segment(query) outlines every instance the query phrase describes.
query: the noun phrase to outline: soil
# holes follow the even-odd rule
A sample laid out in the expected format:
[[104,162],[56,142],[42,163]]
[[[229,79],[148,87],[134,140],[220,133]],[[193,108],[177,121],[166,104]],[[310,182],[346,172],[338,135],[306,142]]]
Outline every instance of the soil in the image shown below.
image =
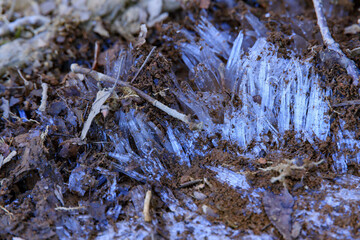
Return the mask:
[[[94,47],[97,42],[101,48],[96,70],[103,73],[106,68],[105,54],[110,60],[115,58],[121,46],[128,46],[128,42],[115,34],[108,39],[87,31],[75,24],[69,24],[70,28],[65,28],[61,39],[53,39],[53,46],[59,53],[52,61],[52,68],[22,69],[24,76],[31,84],[26,87],[16,70],[9,69],[9,82],[2,81],[1,97],[10,100],[10,109],[15,115],[8,120],[3,118],[0,122],[0,153],[6,157],[14,150],[18,151],[16,157],[1,167],[0,176],[0,238],[7,239],[18,237],[25,239],[51,239],[62,238],[60,228],[66,228],[73,238],[94,238],[111,226],[117,230],[116,222],[130,219],[134,210],[132,194],[139,191],[143,194],[150,189],[153,193],[151,208],[152,217],[159,220],[154,226],[156,239],[167,239],[166,222],[161,218],[162,212],[170,211],[159,196],[162,189],[166,187],[172,190],[176,198],[190,197],[198,207],[197,213],[205,216],[213,225],[222,224],[240,232],[234,238],[240,239],[243,233],[251,231],[258,236],[265,233],[277,239],[288,238],[336,239],[331,232],[349,225],[353,238],[360,237],[359,208],[354,202],[349,210],[320,205],[326,196],[321,193],[323,184],[335,188],[339,173],[334,170],[332,159],[336,143],[331,138],[311,144],[307,141],[299,142],[291,131],[285,136],[286,148],[279,151],[262,152],[255,160],[239,156],[244,150],[216,135],[211,139],[197,139],[198,149],[207,146],[212,150],[205,156],[192,159],[192,167],[176,165],[177,157],[167,152],[157,153],[161,162],[167,167],[172,178],[163,177],[159,182],[149,179],[145,182],[136,180],[123,173],[112,164],[113,160],[106,154],[114,149],[114,143],[99,136],[99,132],[120,132],[116,112],[120,106],[125,113],[133,109],[146,113],[146,118],[154,123],[162,132],[166,134],[166,122],[180,126],[184,125],[141,99],[110,99],[110,110],[107,117],[97,116],[89,131],[86,145],[76,145],[81,132],[83,122],[89,112],[97,90],[96,83],[90,81],[80,84],[73,81],[74,77],[69,71],[72,62],[91,68],[94,58]],[[179,48],[173,47],[187,40],[176,31],[182,27],[192,31],[202,15],[213,16],[212,23],[221,29],[223,22],[235,36],[243,28],[242,13],[250,10],[254,15],[262,17],[269,12],[275,13],[266,19],[269,31],[267,39],[279,47],[279,57],[287,57],[295,43],[286,33],[291,27],[292,19],[280,14],[284,7],[275,12],[275,8],[264,1],[241,1],[233,8],[213,0],[208,7],[204,1],[188,1],[182,9],[170,14],[165,22],[149,29],[147,43],[131,50],[135,58],[141,59],[130,69],[125,80],[129,82],[153,46],[157,46],[148,63],[132,84],[161,102],[181,111],[186,111],[170,90],[173,86],[172,76],[168,72],[174,72],[179,82],[187,81],[188,71],[181,59]],[[259,192],[259,199],[291,195],[291,199],[284,197],[280,200],[293,205],[290,215],[300,211],[314,209],[324,217],[335,211],[341,213],[328,231],[315,231],[310,222],[301,225],[301,233],[294,237],[281,223],[274,223],[268,209],[273,205],[271,201],[257,206],[261,211],[255,212],[248,206],[252,204],[250,198],[244,196],[249,190],[236,189],[221,181],[205,166],[222,166],[244,175],[253,190],[261,188],[266,190]],[[323,78],[323,87],[332,89],[334,97],[329,101],[330,106],[342,102],[359,99],[359,87],[353,85],[345,70],[330,58],[323,62],[319,54],[326,51],[316,26],[307,47],[297,54],[304,59],[313,55],[318,72]],[[360,47],[359,35],[343,34],[343,27],[357,22],[359,5],[349,5],[348,16],[336,17],[335,13],[327,19],[331,33],[346,55],[360,67],[360,55],[351,55],[349,50]],[[332,119],[331,131],[336,134],[341,120],[345,121],[345,129],[356,132],[356,139],[360,138],[360,104],[332,107],[329,113]],[[271,179],[281,174],[276,169],[268,170],[282,164],[296,166],[289,159],[297,159],[299,169],[291,168],[284,180],[271,183]],[[42,82],[49,83],[47,112],[39,114],[38,110],[41,100],[42,92],[40,87]],[[311,1],[305,1],[306,11],[300,16],[316,24],[316,17]],[[81,181],[82,189],[70,189],[71,173],[84,174]],[[349,165],[348,175],[360,176],[359,165]],[[116,206],[121,206],[121,213],[110,216],[105,213]],[[116,182],[116,197],[110,201],[109,188]],[[340,185],[346,189],[357,189],[358,182]],[[178,238],[185,239],[192,235],[190,230]],[[185,182],[200,180],[192,185],[181,187]],[[325,154],[326,159],[319,157],[318,150]],[[80,220],[74,221],[75,216],[85,216]],[[216,147],[211,143],[215,140],[219,142]],[[326,161],[316,166],[311,163]],[[138,164],[130,167],[138,170]],[[290,191],[284,194],[284,186]],[[199,6],[207,8],[205,13]]]

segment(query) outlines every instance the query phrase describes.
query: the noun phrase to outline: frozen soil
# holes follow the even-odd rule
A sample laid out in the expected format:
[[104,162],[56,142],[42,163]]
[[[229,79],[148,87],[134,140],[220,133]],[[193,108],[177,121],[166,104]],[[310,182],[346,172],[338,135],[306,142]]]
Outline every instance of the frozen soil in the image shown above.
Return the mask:
[[[107,39],[88,31],[71,22],[63,31],[62,38],[53,39],[52,48],[58,52],[52,60],[52,66],[46,68],[42,65],[34,69],[21,69],[30,85],[26,86],[16,70],[9,69],[8,79],[2,79],[1,97],[10,101],[11,118],[0,121],[1,131],[0,152],[5,157],[15,150],[18,155],[0,168],[0,236],[3,240],[18,237],[25,239],[78,239],[83,238],[118,239],[201,239],[207,237],[214,239],[358,239],[360,235],[360,212],[359,165],[350,163],[347,172],[341,174],[335,170],[332,158],[335,142],[329,137],[325,141],[299,142],[294,133],[288,132],[284,138],[287,144],[279,150],[275,145],[252,159],[242,155],[244,150],[216,135],[211,138],[197,138],[195,149],[209,149],[206,154],[192,157],[191,167],[177,164],[179,156],[166,151],[155,153],[172,177],[165,175],[157,181],[149,177],[137,180],[125,171],[141,171],[140,163],[133,162],[124,170],[117,167],[115,159],[108,156],[117,145],[107,136],[120,131],[117,109],[121,108],[123,113],[141,112],[165,135],[169,124],[188,131],[187,127],[143,100],[124,96],[109,99],[110,110],[105,119],[101,114],[95,118],[87,137],[87,145],[77,145],[84,120],[89,112],[98,88],[92,78],[82,82],[69,70],[71,63],[77,63],[90,68],[94,60],[94,47],[97,41],[101,47],[97,70],[104,73],[110,60],[115,59],[120,49],[128,46],[128,42],[116,34]],[[177,31],[183,28],[192,31],[202,15],[213,16],[212,23],[220,29],[225,28],[236,36],[240,29],[245,29],[243,13],[249,10],[256,16],[267,22],[267,40],[279,47],[278,54],[284,58],[297,43],[285,34],[292,26],[294,16],[282,14],[290,9],[283,6],[272,6],[263,1],[241,1],[231,8],[220,1],[211,1],[205,12],[199,6],[202,1],[187,2],[180,11],[175,12],[163,23],[159,23],[149,30],[146,44],[130,50],[136,61],[126,75],[128,82],[143,62],[153,46],[158,46],[147,65],[132,84],[158,100],[180,111],[187,111],[169,88],[173,88],[171,70],[180,83],[187,81],[188,71],[181,59],[180,44],[188,40]],[[358,87],[352,85],[352,80],[343,68],[327,57],[324,61],[320,54],[325,51],[318,28],[314,27],[311,41],[297,54],[303,59],[313,56],[318,72],[322,77],[323,87],[331,87],[334,97],[329,99],[332,133],[338,132],[341,120],[345,121],[344,128],[355,133],[359,139],[359,104],[339,105],[340,103],[359,99]],[[344,4],[348,15],[337,16],[335,9],[327,19],[331,32],[341,48],[359,66],[360,54],[351,54],[349,50],[360,47],[359,34],[343,34],[344,27],[356,23],[358,16],[359,3],[347,5],[348,1],[338,1]],[[146,190],[152,190],[151,211],[152,222],[144,222],[142,214]],[[49,83],[49,88],[46,112],[41,113],[37,110],[42,98],[41,82]],[[304,1],[306,11],[300,16],[316,24],[316,17],[311,1]],[[283,172],[287,175],[280,181],[271,181]],[[129,144],[136,147],[135,139]],[[265,19],[267,12],[273,13]]]

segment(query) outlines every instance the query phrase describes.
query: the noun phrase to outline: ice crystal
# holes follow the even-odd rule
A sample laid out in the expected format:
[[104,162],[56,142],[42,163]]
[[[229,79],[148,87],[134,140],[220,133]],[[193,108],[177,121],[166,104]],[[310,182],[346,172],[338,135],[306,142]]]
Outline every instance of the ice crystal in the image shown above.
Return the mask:
[[[184,83],[181,88],[174,78],[176,88],[174,92],[182,103],[204,123],[205,129],[208,134],[221,133],[223,139],[233,142],[246,149],[250,142],[257,142],[253,149],[254,154],[264,148],[263,139],[264,134],[271,133],[273,140],[280,146],[284,146],[283,137],[284,133],[289,130],[297,133],[297,137],[310,142],[316,150],[315,140],[326,140],[330,135],[330,120],[327,114],[329,107],[326,97],[331,97],[331,90],[320,87],[320,78],[310,60],[297,58],[291,50],[285,58],[278,55],[278,47],[264,39],[266,28],[256,17],[248,13],[245,18],[254,31],[240,32],[230,48],[229,34],[216,30],[206,18],[202,18],[197,30],[202,38],[197,43],[188,31],[183,30],[184,36],[188,37],[189,42],[181,45],[183,60],[190,71],[189,77],[194,81],[193,87]],[[348,131],[340,131],[336,138],[338,150],[333,156],[336,170],[345,172],[350,161],[359,164],[360,154],[352,154],[353,149],[360,149],[360,142],[355,139],[355,134]],[[235,104],[235,98],[240,100],[241,104]],[[256,36],[256,42],[252,38]],[[297,36],[294,32],[292,36]]]
[[[118,161],[115,165],[118,170],[136,180],[143,182],[148,180],[159,181],[161,177],[172,177],[169,170],[169,162],[165,162],[163,156],[166,155],[166,160],[171,159],[171,163],[191,167],[193,158],[206,154],[221,141],[217,138],[212,138],[211,144],[196,144],[202,140],[207,139],[219,133],[223,139],[244,149],[247,156],[253,156],[266,147],[263,143],[270,134],[272,141],[280,148],[286,146],[283,137],[286,131],[295,131],[297,138],[314,143],[318,140],[326,140],[331,134],[326,97],[331,97],[331,91],[320,87],[320,77],[315,73],[313,64],[308,60],[300,59],[290,52],[287,57],[279,56],[277,47],[265,39],[266,28],[257,18],[249,13],[245,18],[253,30],[240,32],[234,40],[231,34],[217,30],[205,17],[196,28],[201,40],[197,42],[193,32],[182,30],[188,41],[180,46],[184,63],[189,68],[191,83],[184,81],[180,84],[170,72],[174,87],[172,91],[181,103],[185,113],[194,115],[204,123],[204,131],[198,132],[164,121],[161,122],[164,131],[147,119],[144,112],[132,110],[125,112],[121,109],[116,113],[120,131],[108,135],[116,147],[109,155]],[[197,206],[189,197],[177,195],[177,200],[169,188],[163,187],[156,193],[169,210],[161,215],[168,224],[166,228],[173,239],[188,228],[196,229],[193,236],[211,236],[215,239],[224,237],[229,234],[240,234],[220,224],[214,228],[204,217],[197,214]],[[264,189],[251,189],[244,175],[221,166],[204,166],[215,173],[217,181],[225,183],[249,199],[247,209],[261,213],[261,193]],[[353,147],[360,147],[360,143],[355,138],[355,134],[342,129],[336,137],[338,151],[333,156],[336,169],[346,172],[348,161],[360,161],[360,153],[356,155],[350,153]],[[146,226],[141,218],[133,218],[117,223],[117,234],[110,228],[107,234],[114,237],[118,235],[142,239],[153,231],[149,228],[138,231],[132,228],[140,223]],[[112,77],[128,75],[129,68],[136,60],[129,56],[130,52],[123,51],[118,60],[107,70]],[[317,213],[299,211],[295,213],[300,218],[314,215],[314,221],[318,221]],[[246,232],[248,239],[264,238],[269,236],[253,236],[251,232]],[[179,222],[175,219],[181,216],[192,220]],[[334,215],[323,225],[331,227]],[[143,210],[139,208],[134,210],[137,214]],[[343,192],[349,196],[353,192]],[[349,154],[343,154],[344,148]],[[305,198],[303,203],[310,202]],[[105,235],[98,238],[104,239]]]
[[[315,137],[325,141],[329,131],[329,119],[326,113],[328,107],[324,99],[329,93],[319,88],[319,78],[310,62],[301,60],[292,55],[290,58],[278,57],[277,47],[262,37],[258,38],[246,55],[243,47],[245,36],[241,31],[236,38],[231,49],[227,47],[229,42],[224,43],[225,39],[230,39],[225,34],[214,30],[213,26],[204,18],[198,28],[201,36],[205,36],[202,41],[182,44],[183,59],[190,71],[190,77],[194,79],[197,89],[187,88],[187,93],[182,93],[179,89],[175,92],[182,102],[196,113],[199,119],[204,122],[205,129],[210,133],[221,132],[224,139],[237,142],[240,146],[245,147],[254,140],[260,143],[262,134],[271,132],[280,144],[282,135],[288,130],[293,130],[303,135],[311,141]],[[256,31],[258,36],[264,36],[264,26],[253,15],[247,15],[247,19]],[[220,103],[225,101],[225,91],[232,94],[231,101],[236,95],[241,101],[241,106],[236,106],[229,100],[223,108]],[[211,112],[215,109],[223,113],[223,122],[219,124]],[[220,56],[228,62],[224,68]],[[204,26],[208,26],[208,30],[205,34]],[[201,101],[195,101],[195,97],[201,99]],[[223,46],[221,50],[219,46]]]

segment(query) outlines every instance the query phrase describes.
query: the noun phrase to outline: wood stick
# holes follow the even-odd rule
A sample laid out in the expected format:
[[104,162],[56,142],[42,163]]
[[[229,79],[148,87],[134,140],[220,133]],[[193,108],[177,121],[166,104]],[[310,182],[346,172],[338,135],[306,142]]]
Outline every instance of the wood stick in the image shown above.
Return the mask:
[[186,182],[184,183],[179,186],[179,188],[183,188],[191,186],[197,184],[201,183],[204,181],[201,179],[197,179],[192,181]]
[[177,119],[182,121],[187,124],[191,130],[202,130],[202,122],[197,123],[190,120],[190,117],[177,111],[177,110],[171,108],[162,103],[148,95],[139,89],[133,86],[128,83],[121,80],[116,80],[116,79],[96,71],[86,68],[81,67],[77,64],[71,64],[71,71],[75,73],[80,73],[91,77],[98,81],[101,81],[113,83],[117,82],[120,86],[129,88],[133,90],[138,95],[159,109],[165,112],[169,115]]
[[360,77],[360,73],[354,62],[346,57],[346,56],[341,50],[338,43],[337,44],[333,38],[332,38],[331,34],[327,25],[326,19],[323,12],[323,5],[322,0],[313,0],[313,2],[315,10],[317,17],[317,23],[320,29],[320,30],[324,43],[328,48],[328,49],[332,50],[336,52],[340,55],[339,64],[346,69],[348,73],[353,79],[353,83],[356,87],[358,85]]
[[98,63],[98,59],[100,52],[100,45],[99,41],[97,41],[95,42],[94,53],[94,61],[92,66],[92,70],[95,70],[97,67]]
[[42,86],[41,84],[43,90],[42,93],[41,105],[39,107],[39,111],[44,112],[45,112],[46,108],[47,101],[48,95],[47,96],[48,88],[48,84],[44,83],[42,83]]
[[346,101],[342,102],[333,104],[332,107],[339,107],[353,105],[358,105],[360,104],[360,100],[348,100],[350,101]]
[[151,222],[150,207],[150,203],[152,195],[152,193],[149,189],[146,193],[145,199],[144,202],[144,206],[143,210],[144,218],[145,222]]

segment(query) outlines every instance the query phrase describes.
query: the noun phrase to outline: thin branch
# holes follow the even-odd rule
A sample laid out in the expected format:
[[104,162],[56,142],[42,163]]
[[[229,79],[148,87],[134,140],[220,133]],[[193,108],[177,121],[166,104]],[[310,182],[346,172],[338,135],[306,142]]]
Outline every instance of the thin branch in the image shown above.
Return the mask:
[[188,124],[191,130],[198,130],[202,129],[202,122],[198,123],[191,121],[190,117],[175,110],[167,106],[155,99],[145,93],[139,89],[133,86],[126,82],[119,80],[117,80],[111,77],[93,70],[86,68],[81,67],[77,64],[71,64],[71,71],[75,73],[80,73],[91,77],[98,81],[101,81],[113,83],[117,82],[120,86],[129,88],[133,90],[134,92],[157,108],[165,112],[169,115]]
[[27,81],[25,77],[24,77],[19,69],[17,69],[17,73],[18,72],[20,77],[24,82],[25,87],[27,87],[30,83],[28,80]]
[[358,105],[360,104],[360,100],[348,100],[350,101],[346,101],[338,103],[332,105],[332,107],[339,107],[353,105]]
[[63,211],[69,211],[80,210],[85,209],[85,206],[79,206],[77,207],[58,207],[54,208],[55,210],[60,211],[60,210]]
[[339,64],[346,69],[348,73],[353,79],[353,83],[356,87],[358,85],[360,77],[359,68],[358,70],[354,62],[346,57],[346,56],[341,50],[338,43],[337,44],[333,38],[332,38],[331,34],[327,25],[326,19],[323,12],[323,5],[322,0],[313,0],[313,2],[315,10],[317,17],[317,22],[324,42],[328,49],[332,50],[336,52],[340,55]]
[[193,186],[191,185],[195,185],[203,182],[203,180],[201,179],[197,179],[192,181],[186,182],[184,183],[179,186],[179,188],[183,188]]
[[140,72],[146,64],[150,58],[150,57],[156,48],[157,47],[153,47],[152,49],[146,58],[144,62],[137,72],[133,78],[130,82],[131,83],[136,79]]
[[98,41],[95,42],[94,55],[94,61],[92,66],[92,70],[95,70],[97,67],[98,63],[98,59],[100,51],[100,42]]

